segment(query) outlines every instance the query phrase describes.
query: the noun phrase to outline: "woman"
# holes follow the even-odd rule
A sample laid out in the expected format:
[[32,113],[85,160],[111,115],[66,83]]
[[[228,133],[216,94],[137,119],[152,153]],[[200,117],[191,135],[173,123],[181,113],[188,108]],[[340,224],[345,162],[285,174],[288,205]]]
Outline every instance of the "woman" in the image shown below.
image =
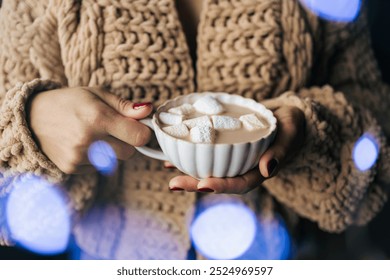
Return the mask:
[[[180,1],[177,7],[173,0],[25,1],[9,1],[5,0],[0,11],[0,91],[2,99],[1,120],[1,168],[6,180],[27,173],[33,173],[63,185],[72,199],[72,207],[79,211],[91,209],[75,221],[75,234],[78,245],[90,255],[101,258],[138,259],[180,259],[186,257],[190,242],[186,225],[193,215],[196,197],[193,191],[223,193],[249,193],[241,198],[255,209],[262,208],[263,187],[293,213],[316,222],[321,229],[330,232],[341,232],[350,226],[367,224],[387,201],[386,187],[390,181],[387,140],[390,130],[387,107],[389,89],[383,85],[370,48],[364,14],[355,23],[339,24],[321,21],[296,1],[252,0],[224,0]],[[197,180],[163,168],[163,164],[138,154],[129,159],[135,146],[145,145],[150,137],[150,131],[137,121],[149,115],[154,108],[166,100],[195,91],[221,91],[238,94],[261,101],[273,110],[278,120],[278,134],[274,143],[260,159],[259,167],[240,177],[234,178]],[[122,162],[115,175],[106,177],[97,174],[86,157],[89,144],[102,139],[111,145]],[[357,169],[352,159],[354,143],[365,133],[369,133],[381,148],[377,163],[364,173]],[[1,243],[9,243],[9,233],[2,228]],[[12,184],[6,184],[1,193],[6,194],[12,190]],[[96,220],[102,225],[96,238]],[[88,209],[91,202],[96,206]]]

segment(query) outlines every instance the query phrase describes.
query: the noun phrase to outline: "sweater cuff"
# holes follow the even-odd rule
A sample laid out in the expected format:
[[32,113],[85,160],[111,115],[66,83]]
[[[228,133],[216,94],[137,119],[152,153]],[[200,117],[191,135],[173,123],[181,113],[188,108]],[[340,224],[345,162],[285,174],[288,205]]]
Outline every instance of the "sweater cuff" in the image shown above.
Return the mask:
[[26,173],[32,173],[38,176],[43,176],[50,181],[57,182],[64,180],[65,174],[58,169],[55,164],[50,161],[40,150],[34,140],[26,120],[26,104],[29,97],[37,93],[62,87],[58,83],[47,80],[36,79],[26,83],[19,83],[13,88],[8,91],[4,99],[0,110],[1,114],[0,125],[0,164],[1,172],[5,177]]
[[[302,216],[318,223],[321,229],[332,232],[341,232],[351,225],[367,223],[381,209],[387,198],[382,186],[376,182],[378,169],[385,157],[383,153],[386,147],[386,140],[382,135],[381,130],[368,112],[351,106],[341,93],[334,92],[331,87],[327,86],[322,88],[312,88],[303,90],[298,94],[290,92],[276,98],[280,105],[296,106],[302,110],[306,117],[306,138],[302,149],[297,156],[283,167],[277,176],[264,182],[264,185],[273,196]],[[376,140],[380,151],[378,162],[368,170],[362,171],[356,167],[353,157],[353,151],[357,140],[366,133]]]

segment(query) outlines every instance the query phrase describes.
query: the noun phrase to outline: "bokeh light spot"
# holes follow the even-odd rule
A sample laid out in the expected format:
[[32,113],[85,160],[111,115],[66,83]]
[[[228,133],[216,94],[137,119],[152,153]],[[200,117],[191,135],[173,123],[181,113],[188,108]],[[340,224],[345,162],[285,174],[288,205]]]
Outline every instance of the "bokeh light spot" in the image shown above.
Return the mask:
[[256,242],[258,242],[259,254],[259,259],[276,260],[280,260],[289,259],[291,252],[291,238],[285,224],[282,219],[278,216],[272,216],[274,217],[263,218],[259,220],[258,234],[256,238]]
[[377,160],[379,153],[379,148],[377,143],[374,138],[370,135],[366,133],[361,136],[355,144],[352,155],[356,167],[361,171],[365,171],[369,169],[374,165]]
[[47,255],[62,253],[66,250],[70,234],[70,214],[67,207],[64,195],[59,189],[40,178],[30,175],[26,175],[14,181],[14,187],[7,200],[6,209],[6,215],[7,225],[11,233],[11,238],[20,246],[35,253]]
[[96,141],[90,145],[88,152],[88,156],[89,160],[94,167],[101,173],[105,175],[109,175],[114,173],[117,166],[117,160],[115,152],[111,146],[107,142],[103,141]]
[[255,237],[256,231],[256,219],[254,214],[246,205],[231,203],[221,203],[206,209],[197,216],[191,226],[191,235],[195,248],[205,256],[210,259],[234,259],[239,257],[248,250]]
[[304,6],[305,5],[308,8],[315,14],[320,17],[327,20],[333,21],[344,22],[348,22],[352,21],[356,18],[359,13],[361,5],[361,0],[300,0]]

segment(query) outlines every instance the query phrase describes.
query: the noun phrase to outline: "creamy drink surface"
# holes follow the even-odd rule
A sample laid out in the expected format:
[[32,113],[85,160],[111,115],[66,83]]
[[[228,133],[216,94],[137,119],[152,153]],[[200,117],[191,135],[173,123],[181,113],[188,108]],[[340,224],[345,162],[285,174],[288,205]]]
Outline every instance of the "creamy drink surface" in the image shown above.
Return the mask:
[[[214,143],[221,144],[223,143],[228,144],[250,142],[261,138],[269,133],[269,122],[257,112],[250,109],[238,105],[222,103],[224,107],[225,111],[217,115],[222,116],[228,116],[233,117],[239,119],[239,117],[245,115],[253,113],[268,127],[252,131],[246,130],[242,124],[240,129],[233,130],[216,130],[216,138]],[[191,114],[186,116],[186,119],[192,119],[198,117],[206,115],[196,111]],[[191,142],[190,135],[186,137],[181,139]],[[165,125],[160,122],[160,127],[166,127],[170,125]]]

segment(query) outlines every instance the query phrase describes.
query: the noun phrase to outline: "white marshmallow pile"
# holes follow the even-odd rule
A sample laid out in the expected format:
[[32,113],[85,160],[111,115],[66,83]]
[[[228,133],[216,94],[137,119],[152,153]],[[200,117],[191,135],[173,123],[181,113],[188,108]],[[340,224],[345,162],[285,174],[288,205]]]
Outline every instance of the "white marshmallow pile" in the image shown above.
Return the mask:
[[163,124],[170,125],[177,125],[182,123],[184,118],[183,115],[179,115],[165,112],[161,112],[159,115],[159,119]]
[[207,143],[209,144],[214,143],[215,139],[215,131],[212,127],[206,126],[196,126],[190,130],[190,137],[192,142],[197,143]]
[[240,128],[241,128],[241,121],[238,119],[233,117],[227,116],[216,116],[214,114],[211,118],[212,120],[214,129],[219,130],[236,130]]
[[164,127],[163,130],[164,131],[168,134],[174,137],[179,138],[184,138],[188,136],[189,134],[189,130],[186,125],[182,123],[182,124],[177,125],[173,126]]
[[263,123],[254,113],[250,114],[244,115],[239,118],[243,124],[244,128],[250,131],[258,130],[260,129],[264,129],[268,127],[268,124]]
[[[267,128],[269,125],[261,120],[256,114],[252,113],[241,116],[239,119],[229,116],[217,115],[225,112],[225,108],[218,100],[211,96],[205,96],[197,100],[193,105],[186,103],[176,107],[171,108],[166,112],[161,112],[159,115],[159,119],[163,124],[170,125],[162,128],[167,134],[177,138],[187,138],[188,136],[193,143],[214,143],[217,131],[230,130],[239,130],[242,126],[249,131],[253,131]],[[193,118],[188,118],[196,112],[206,114],[202,116]]]
[[204,96],[196,101],[193,105],[193,107],[199,112],[208,115],[217,115],[223,112],[224,112],[224,108],[222,104],[216,99],[211,96]]
[[181,115],[185,115],[183,116],[189,115],[195,112],[195,110],[193,106],[191,104],[185,103],[180,106],[169,109],[168,112],[174,114]]
[[203,116],[191,119],[190,119],[183,121],[184,124],[190,129],[191,129],[197,126],[201,127],[202,126],[211,127],[213,126],[211,121],[209,117],[207,116]]

